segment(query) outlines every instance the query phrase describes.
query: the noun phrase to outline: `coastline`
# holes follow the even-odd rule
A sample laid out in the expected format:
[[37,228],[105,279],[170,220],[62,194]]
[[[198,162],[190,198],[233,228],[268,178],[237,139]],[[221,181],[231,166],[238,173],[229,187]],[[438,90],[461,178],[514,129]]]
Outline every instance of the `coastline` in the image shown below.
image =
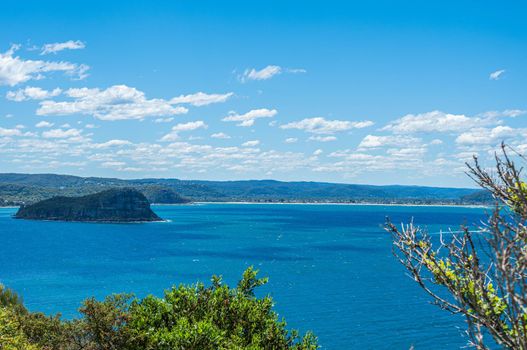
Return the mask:
[[[231,205],[235,204],[252,205],[322,205],[330,205],[353,206],[393,206],[416,207],[453,207],[476,208],[491,208],[493,205],[481,205],[459,204],[413,204],[405,203],[407,204],[387,203],[355,203],[331,202],[256,202],[242,201],[238,202],[234,201],[220,202],[215,202],[202,201],[198,202],[187,203],[186,205],[216,204],[226,204]],[[167,205],[165,206],[182,205],[180,204],[151,204],[154,205]]]
[[[413,207],[451,207],[474,208],[492,208],[492,205],[462,204],[426,204],[396,203],[367,203],[369,202],[360,203],[327,202],[265,202],[235,201],[216,202],[212,201],[195,201],[197,202],[166,204],[168,203],[152,203],[151,206],[178,206],[191,205],[214,204],[218,204],[233,205],[237,204],[248,205],[328,205],[351,206],[390,206]],[[0,209],[16,209],[20,206],[0,206]]]

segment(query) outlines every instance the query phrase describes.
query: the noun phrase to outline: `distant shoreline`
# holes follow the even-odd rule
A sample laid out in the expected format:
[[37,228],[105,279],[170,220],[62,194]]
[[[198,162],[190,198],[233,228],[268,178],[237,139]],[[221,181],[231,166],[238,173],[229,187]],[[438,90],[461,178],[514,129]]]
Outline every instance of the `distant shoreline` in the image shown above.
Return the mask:
[[231,205],[233,204],[256,205],[260,204],[265,205],[331,205],[354,206],[398,206],[421,207],[455,207],[478,208],[491,208],[491,205],[451,204],[416,204],[376,203],[355,203],[333,202],[258,202],[242,201],[238,202],[236,201],[218,202],[202,201],[193,202],[182,204],[157,204],[153,203],[150,205],[163,206],[194,205],[205,204],[227,204]]
[[[176,206],[189,205],[212,204],[221,204],[232,205],[236,204],[251,205],[330,205],[353,206],[384,206],[419,207],[452,207],[475,208],[492,208],[492,205],[462,204],[412,204],[408,203],[404,204],[392,203],[370,203],[366,202],[362,203],[327,202],[258,202],[242,201],[238,202],[236,201],[216,202],[212,201],[195,201],[197,202],[168,204],[164,203],[151,203],[152,206]],[[21,206],[0,206],[3,209],[16,209]]]

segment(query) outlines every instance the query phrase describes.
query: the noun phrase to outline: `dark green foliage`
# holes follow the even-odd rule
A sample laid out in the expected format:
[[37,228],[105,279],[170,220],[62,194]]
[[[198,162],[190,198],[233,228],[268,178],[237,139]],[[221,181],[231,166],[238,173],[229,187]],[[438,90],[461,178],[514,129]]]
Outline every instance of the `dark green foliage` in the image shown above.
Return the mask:
[[20,297],[15,292],[8,288],[7,288],[0,284],[0,307],[17,307],[22,305],[22,301]]
[[[287,331],[285,321],[278,319],[277,314],[272,310],[273,302],[270,297],[256,298],[254,289],[266,283],[267,279],[257,279],[257,272],[251,267],[244,272],[243,277],[236,288],[230,288],[222,283],[221,277],[213,276],[211,286],[206,286],[202,283],[189,286],[181,285],[165,291],[163,298],[148,296],[143,299],[138,299],[128,295],[115,295],[107,297],[104,301],[98,301],[92,298],[85,301],[80,309],[82,318],[71,321],[61,321],[59,317],[47,317],[41,314],[28,312],[11,293],[0,289],[0,299],[5,293],[6,304],[0,304],[0,311],[4,310],[16,319],[16,327],[7,323],[8,317],[0,318],[0,328],[20,329],[8,339],[14,344],[21,344],[32,349],[83,350],[151,350],[194,349],[198,350],[217,349],[284,349],[313,350],[318,348],[316,337],[309,332],[301,339],[296,331]],[[15,309],[14,305],[21,306]]]
[[144,195],[135,189],[120,188],[118,189],[112,189],[80,197],[55,197],[29,205],[21,207],[16,214],[16,218],[45,220],[82,221],[112,222],[155,221],[161,220],[150,208],[150,204]]
[[135,187],[144,194],[150,203],[161,204],[178,204],[189,203],[189,200],[179,195],[177,192],[170,188],[164,186],[156,185],[148,185],[142,186]]

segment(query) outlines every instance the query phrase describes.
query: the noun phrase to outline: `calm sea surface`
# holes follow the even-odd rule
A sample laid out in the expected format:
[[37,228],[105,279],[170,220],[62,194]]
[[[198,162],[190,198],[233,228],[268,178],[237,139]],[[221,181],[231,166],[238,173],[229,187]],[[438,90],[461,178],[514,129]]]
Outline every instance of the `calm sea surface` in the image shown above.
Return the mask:
[[155,206],[154,211],[171,222],[142,224],[95,224],[27,221],[12,219],[16,209],[0,209],[0,282],[21,293],[29,309],[49,313],[61,312],[67,318],[75,317],[81,301],[90,296],[101,298],[114,292],[135,292],[139,297],[148,294],[162,295],[162,291],[174,284],[208,281],[211,274],[222,274],[227,283],[235,284],[245,269],[252,264],[271,280],[260,290],[260,294],[269,293],[275,298],[275,310],[288,321],[290,327],[315,331],[324,349],[408,349],[412,345],[417,349],[458,349],[467,343],[463,335],[463,320],[439,310],[429,304],[426,296],[405,273],[391,253],[391,237],[380,228],[386,216],[397,222],[413,220],[434,232],[450,228],[457,229],[461,223],[476,224],[485,217],[485,210],[476,208],[377,206],[198,204],[178,206]]

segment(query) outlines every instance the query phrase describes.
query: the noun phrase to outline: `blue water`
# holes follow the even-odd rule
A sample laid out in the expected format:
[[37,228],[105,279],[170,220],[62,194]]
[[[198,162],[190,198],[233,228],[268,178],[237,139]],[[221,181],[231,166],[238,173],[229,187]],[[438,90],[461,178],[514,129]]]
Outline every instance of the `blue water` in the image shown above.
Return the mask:
[[430,232],[459,227],[462,223],[473,224],[484,218],[484,210],[475,208],[372,206],[204,204],[177,206],[157,206],[153,209],[162,217],[171,221],[167,223],[129,224],[96,224],[28,221],[12,219],[15,209],[0,209],[0,282],[21,293],[29,309],[49,313],[61,312],[65,318],[75,317],[81,301],[90,296],[101,298],[113,292],[135,292],[139,297],[150,293],[158,295],[173,284],[208,281],[211,274],[222,274],[227,283],[235,284],[246,267],[253,265],[271,280],[259,293],[269,293],[275,298],[275,310],[288,321],[289,326],[303,331],[312,330],[317,334],[324,349],[409,349],[412,344],[417,349],[458,349],[466,345],[463,320],[436,308],[408,276],[391,253],[391,238],[381,227],[387,215],[395,222],[408,221],[413,217],[415,222],[427,226]]

